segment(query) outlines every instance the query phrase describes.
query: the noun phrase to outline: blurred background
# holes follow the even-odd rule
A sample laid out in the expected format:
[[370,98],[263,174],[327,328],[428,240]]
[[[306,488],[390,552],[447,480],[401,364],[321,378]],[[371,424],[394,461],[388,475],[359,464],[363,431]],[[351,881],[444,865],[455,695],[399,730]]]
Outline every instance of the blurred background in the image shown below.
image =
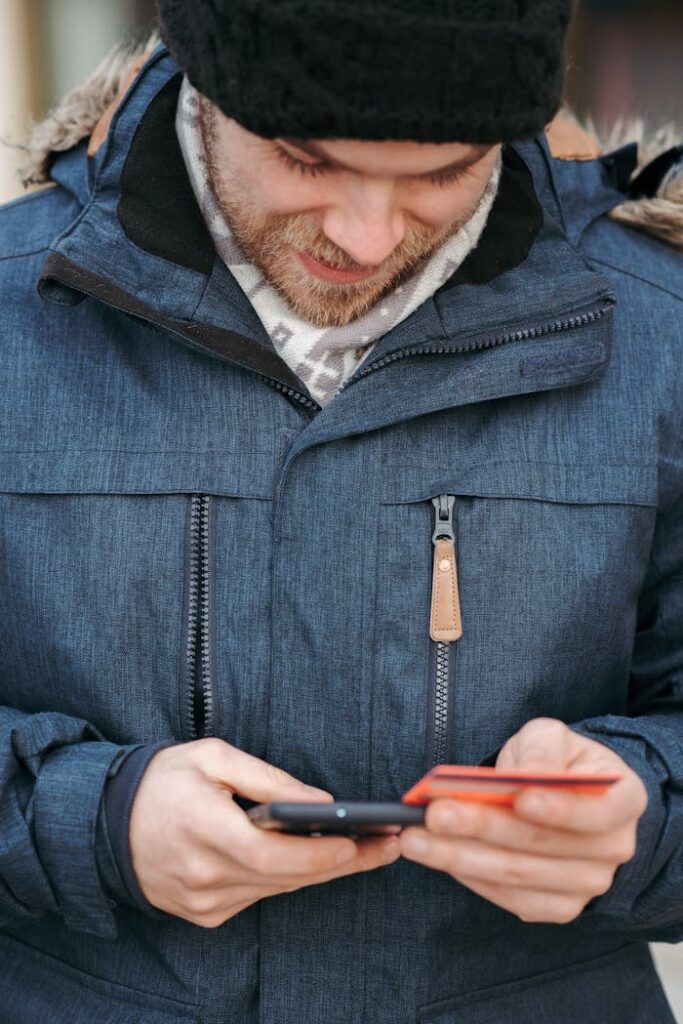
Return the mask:
[[[677,126],[678,141],[683,141],[683,0],[580,0],[569,40],[568,103],[582,117],[591,116],[599,131],[606,134],[620,118],[642,117],[650,134],[671,121]],[[123,40],[134,42],[144,39],[153,26],[153,0],[0,0],[0,140],[20,141],[32,119],[37,120],[69,90],[87,78],[114,43]],[[657,946],[654,950],[678,1021],[683,1022],[683,947]],[[22,153],[0,143],[0,203],[22,193],[15,171]]]

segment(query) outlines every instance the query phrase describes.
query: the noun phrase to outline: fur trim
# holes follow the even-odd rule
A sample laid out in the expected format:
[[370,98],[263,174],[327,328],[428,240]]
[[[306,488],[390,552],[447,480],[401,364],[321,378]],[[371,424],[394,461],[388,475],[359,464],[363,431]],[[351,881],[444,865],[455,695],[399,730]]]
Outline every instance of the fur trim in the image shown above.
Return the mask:
[[[683,252],[683,162],[672,169],[663,181],[655,197],[630,200],[613,209],[608,216],[621,223],[654,236],[673,246]],[[639,146],[639,159],[638,170],[649,163],[658,155],[680,143],[681,135],[674,124],[666,125],[651,137],[647,137],[642,118],[630,124],[627,136],[623,125],[617,125],[609,140],[609,148],[613,149],[627,141],[636,141]]]
[[[614,220],[631,228],[645,232],[673,246],[683,252],[683,162],[672,169],[662,183],[656,196],[625,201],[610,211],[607,215]],[[599,140],[603,152],[609,152],[631,142],[638,143],[638,165],[635,174],[661,154],[679,144],[681,140],[681,129],[673,123],[665,125],[653,134],[648,134],[643,118],[619,121],[608,133],[601,133],[590,119],[582,124],[568,109],[563,109],[562,116],[575,123]]]
[[107,109],[116,99],[132,63],[158,42],[156,34],[145,42],[134,46],[122,45],[115,47],[87,80],[67,94],[44,120],[32,126],[26,145],[22,147],[26,152],[26,157],[18,170],[24,186],[44,184],[49,181],[51,164],[56,154],[69,149],[90,135]]
[[612,210],[609,215],[613,219],[630,227],[643,231],[664,241],[683,252],[683,163],[668,175],[654,198],[643,198],[626,202]]

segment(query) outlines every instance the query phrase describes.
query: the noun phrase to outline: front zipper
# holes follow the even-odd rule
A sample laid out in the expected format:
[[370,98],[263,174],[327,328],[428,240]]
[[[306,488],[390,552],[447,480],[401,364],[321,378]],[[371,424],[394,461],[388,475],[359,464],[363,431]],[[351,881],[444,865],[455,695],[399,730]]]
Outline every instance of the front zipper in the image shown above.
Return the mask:
[[210,497],[205,495],[193,495],[190,518],[190,564],[186,661],[187,695],[187,713],[192,739],[212,735],[213,721],[213,703],[210,646],[210,614],[211,579],[209,526],[210,520]]
[[526,328],[494,335],[488,335],[469,339],[460,344],[423,344],[396,351],[367,364],[363,364],[345,383],[338,393],[346,390],[349,386],[371,373],[407,356],[457,354],[480,351],[512,342],[530,340],[548,335],[576,329],[594,323],[610,312],[616,303],[611,295],[602,295],[600,304],[566,318]]
[[435,523],[431,541],[434,545],[430,618],[430,637],[435,644],[433,668],[433,690],[431,731],[432,735],[429,753],[430,766],[441,764],[446,760],[453,685],[452,644],[460,638],[462,632],[453,518],[456,500],[454,495],[443,494],[431,499],[435,512]]

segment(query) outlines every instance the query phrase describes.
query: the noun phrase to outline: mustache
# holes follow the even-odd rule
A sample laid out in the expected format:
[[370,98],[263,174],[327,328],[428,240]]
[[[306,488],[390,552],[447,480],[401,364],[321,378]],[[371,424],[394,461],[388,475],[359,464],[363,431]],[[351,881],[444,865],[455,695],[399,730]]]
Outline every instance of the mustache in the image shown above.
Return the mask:
[[341,248],[333,242],[305,215],[289,215],[273,218],[259,240],[260,246],[271,255],[276,255],[284,243],[297,251],[303,251],[337,269],[356,272],[370,272],[382,270],[386,273],[413,263],[424,255],[426,249],[435,238],[435,233],[429,229],[411,228],[385,261],[378,265],[361,264],[355,261]]

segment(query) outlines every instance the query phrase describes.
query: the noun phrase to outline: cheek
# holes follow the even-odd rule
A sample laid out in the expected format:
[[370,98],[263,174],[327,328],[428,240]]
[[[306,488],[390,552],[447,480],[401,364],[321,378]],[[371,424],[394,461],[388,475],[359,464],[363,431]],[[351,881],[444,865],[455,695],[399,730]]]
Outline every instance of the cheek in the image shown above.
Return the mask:
[[435,230],[445,229],[450,225],[467,219],[472,215],[483,193],[484,185],[471,187],[454,189],[442,188],[432,189],[427,193],[407,201],[404,209],[411,217]]
[[259,204],[270,213],[277,215],[290,215],[312,211],[320,208],[323,204],[318,183],[314,180],[297,180],[296,176],[288,173],[284,175],[275,168],[269,168],[256,177],[251,177],[250,188],[257,197]]
[[493,169],[489,166],[476,176],[470,175],[453,184],[445,187],[433,185],[406,194],[403,201],[404,212],[421,223],[435,230],[442,230],[455,223],[466,221],[472,216],[482,197]]

